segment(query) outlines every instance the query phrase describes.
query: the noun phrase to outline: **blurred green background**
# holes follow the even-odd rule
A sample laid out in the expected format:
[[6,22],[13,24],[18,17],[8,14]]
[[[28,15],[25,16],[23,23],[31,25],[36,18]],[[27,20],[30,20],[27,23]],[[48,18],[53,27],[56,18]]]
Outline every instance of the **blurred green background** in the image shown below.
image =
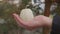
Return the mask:
[[[33,12],[35,16],[41,14],[43,15],[44,14],[44,10],[40,8],[37,6],[33,6],[31,2],[30,4],[31,0],[19,0],[19,1],[18,5],[13,3],[14,0],[11,1],[7,0],[1,0],[0,3],[0,34],[25,34],[23,33],[25,29],[22,28],[18,26],[16,22],[12,16],[12,13],[15,13],[20,14],[20,11],[23,9],[28,8],[32,9]],[[53,11],[58,11],[58,14],[60,10],[58,8],[56,9],[53,10],[53,8],[50,14],[50,17],[53,18],[53,17],[56,12]],[[38,30],[40,29],[37,30],[30,33],[28,34],[43,34]],[[39,10],[43,12],[41,13],[39,13]],[[57,5],[53,3],[52,3],[52,5]],[[25,31],[26,33],[27,34],[27,31]],[[59,7],[58,5],[57,7]]]

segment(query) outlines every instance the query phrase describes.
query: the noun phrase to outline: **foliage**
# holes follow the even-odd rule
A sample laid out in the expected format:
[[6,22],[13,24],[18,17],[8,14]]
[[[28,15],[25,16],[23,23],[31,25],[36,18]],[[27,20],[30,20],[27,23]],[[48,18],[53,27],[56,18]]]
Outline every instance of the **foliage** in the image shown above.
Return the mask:
[[24,9],[30,0],[22,0],[22,3],[19,8],[20,10]]
[[4,31],[5,32],[12,29],[17,29],[18,28],[16,23],[12,16],[12,13],[16,12],[17,8],[15,6],[8,4],[10,3],[5,3],[3,2],[1,3],[0,4],[0,17],[4,19],[5,19],[6,23],[2,24],[0,24],[0,30]]
[[60,14],[60,4],[58,4],[57,9],[56,7],[55,11],[59,16]]
[[22,3],[26,5],[27,5],[30,0],[22,0]]

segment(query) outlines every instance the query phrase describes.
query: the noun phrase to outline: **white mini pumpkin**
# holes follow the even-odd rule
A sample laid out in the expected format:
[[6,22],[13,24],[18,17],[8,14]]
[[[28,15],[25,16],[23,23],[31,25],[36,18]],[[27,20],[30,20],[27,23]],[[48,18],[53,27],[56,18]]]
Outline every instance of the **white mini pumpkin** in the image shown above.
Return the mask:
[[28,21],[32,19],[33,17],[34,19],[34,17],[33,13],[31,9],[22,9],[20,13],[20,16],[23,20]]

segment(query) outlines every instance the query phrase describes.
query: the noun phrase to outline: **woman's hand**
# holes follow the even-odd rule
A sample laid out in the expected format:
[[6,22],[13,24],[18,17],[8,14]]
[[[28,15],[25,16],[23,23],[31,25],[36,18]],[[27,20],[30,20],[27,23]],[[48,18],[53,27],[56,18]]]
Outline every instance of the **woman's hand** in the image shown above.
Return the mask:
[[41,27],[44,27],[42,26],[47,27],[51,27],[52,23],[52,19],[48,17],[41,15],[35,17],[31,20],[29,21],[25,21],[20,18],[19,15],[18,16],[15,12],[13,15],[13,16],[17,22],[18,25],[26,29],[31,30]]

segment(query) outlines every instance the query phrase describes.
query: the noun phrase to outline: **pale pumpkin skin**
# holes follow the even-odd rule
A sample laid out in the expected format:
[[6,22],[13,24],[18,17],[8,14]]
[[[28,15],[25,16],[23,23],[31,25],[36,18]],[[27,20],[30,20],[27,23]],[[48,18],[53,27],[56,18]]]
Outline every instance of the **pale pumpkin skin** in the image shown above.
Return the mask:
[[20,13],[20,17],[25,21],[28,21],[34,18],[34,17],[33,13],[31,9],[25,8],[26,9],[22,9]]

